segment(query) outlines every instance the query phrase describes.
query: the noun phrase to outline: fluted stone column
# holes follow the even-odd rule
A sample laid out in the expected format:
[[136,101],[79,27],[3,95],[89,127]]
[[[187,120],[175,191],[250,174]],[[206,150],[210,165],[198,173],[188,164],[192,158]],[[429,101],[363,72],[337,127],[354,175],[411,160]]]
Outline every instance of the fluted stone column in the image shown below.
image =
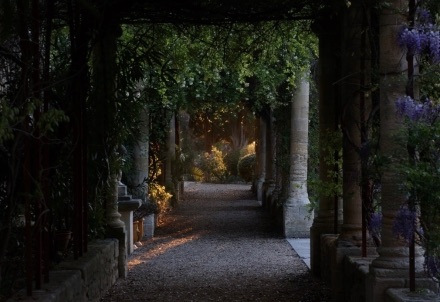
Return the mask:
[[[340,26],[338,16],[333,16],[323,13],[323,18],[315,23],[315,29],[319,38],[319,73],[318,77],[319,97],[319,114],[320,142],[319,151],[320,155],[319,174],[321,182],[334,182],[329,176],[334,167],[328,164],[326,160],[327,155],[325,142],[329,133],[333,133],[336,129],[337,111],[337,104],[339,96],[337,83],[340,79]],[[311,258],[311,267],[312,273],[316,276],[321,276],[321,236],[325,234],[333,234],[336,232],[334,219],[335,215],[335,202],[333,197],[329,196],[320,196],[319,203],[319,207],[316,212],[310,232]]]
[[257,200],[262,204],[263,196],[263,184],[265,180],[266,170],[266,154],[267,150],[266,145],[266,130],[267,132],[266,123],[261,115],[258,119],[258,123],[259,134],[257,142],[256,158],[257,162],[256,189]]
[[293,97],[291,108],[291,126],[290,149],[290,176],[288,197],[284,205],[283,213],[284,219],[284,233],[285,237],[290,238],[296,237],[303,238],[309,238],[310,234],[310,229],[312,221],[309,217],[308,207],[309,201],[307,189],[307,173],[308,151],[308,134],[309,100],[309,84],[308,79],[304,76],[299,82]]
[[[366,288],[367,300],[376,302],[385,301],[385,290],[390,287],[406,287],[409,274],[409,248],[403,240],[398,240],[392,230],[394,221],[400,206],[407,199],[401,188],[402,179],[399,178],[397,171],[397,159],[407,157],[407,151],[405,147],[397,143],[395,136],[403,127],[403,120],[396,115],[395,101],[400,97],[404,96],[407,79],[406,71],[407,65],[404,52],[397,43],[397,36],[402,25],[405,21],[404,13],[408,8],[408,1],[390,0],[388,5],[383,7],[380,16],[380,145],[382,155],[391,160],[382,174],[382,214],[381,245],[378,249],[379,256],[371,263]],[[423,267],[423,258],[416,251],[416,271],[421,272]]]

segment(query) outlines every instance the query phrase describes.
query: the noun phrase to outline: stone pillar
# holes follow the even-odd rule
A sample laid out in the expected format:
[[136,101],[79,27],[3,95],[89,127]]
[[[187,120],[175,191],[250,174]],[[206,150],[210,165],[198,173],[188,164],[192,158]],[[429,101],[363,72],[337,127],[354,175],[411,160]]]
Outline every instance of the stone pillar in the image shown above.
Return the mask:
[[343,261],[346,256],[361,256],[362,234],[362,206],[361,185],[362,181],[361,160],[359,150],[361,146],[361,106],[371,108],[370,104],[371,98],[366,95],[362,86],[369,75],[365,74],[371,70],[365,66],[371,63],[365,64],[368,53],[365,41],[366,37],[363,33],[363,21],[368,11],[365,11],[364,3],[357,1],[343,11],[342,54],[342,70],[341,83],[342,87],[341,122],[341,127],[343,134],[343,153],[342,157],[343,179],[343,221],[339,236],[331,253],[331,281],[334,300],[339,301],[344,301],[344,280]]
[[[116,151],[115,139],[110,139],[112,135],[111,131],[117,127],[115,124],[115,117],[118,113],[114,102],[116,102],[116,79],[118,72],[116,58],[117,60],[117,39],[121,36],[122,32],[116,12],[109,10],[103,15],[97,36],[98,38],[93,48],[93,89],[90,96],[90,101],[95,103],[91,106],[91,114],[93,117],[90,122],[93,130],[91,133],[95,145],[91,148],[96,148],[96,152],[100,153],[99,157],[109,159],[117,154],[111,154]],[[106,235],[119,240],[119,249],[118,268],[120,277],[126,277],[128,271],[126,257],[127,258],[125,224],[120,220],[121,215],[118,211],[118,175],[119,171],[111,171],[105,164],[101,164],[102,173],[108,173],[106,181],[106,196],[105,205],[106,225],[107,229]]]
[[119,180],[117,175],[113,175],[109,182],[109,193],[108,197],[106,201],[106,206],[105,210],[106,212],[107,234],[110,238],[114,238],[118,239],[119,243],[119,254],[118,263],[119,277],[124,278],[126,277],[128,272],[127,259],[127,251],[125,223],[121,219],[121,215],[118,211],[118,192]]
[[133,212],[140,207],[141,203],[141,199],[130,199],[126,200],[120,200],[118,203],[118,210],[121,214],[121,219],[124,223],[126,232],[127,244],[127,253],[128,255],[132,254],[134,249],[133,234],[134,230],[133,229]]
[[[334,180],[329,178],[329,172],[335,168],[328,164],[325,159],[327,155],[325,149],[325,143],[328,133],[332,133],[336,130],[337,112],[337,104],[339,96],[338,90],[335,84],[340,78],[340,41],[340,31],[339,16],[332,17],[332,15],[323,13],[323,19],[317,21],[314,25],[319,38],[319,75],[318,79],[319,93],[319,101],[320,157],[319,173],[321,182],[331,182]],[[333,197],[327,196],[320,196],[319,203],[319,207],[315,214],[315,217],[310,231],[311,259],[311,267],[312,273],[316,276],[321,276],[321,235],[326,234],[336,234],[334,219],[335,215],[335,201]]]
[[141,199],[144,204],[148,198],[148,186],[147,181],[149,174],[149,114],[148,110],[145,106],[140,113],[140,121],[139,130],[140,128],[139,136],[137,141],[133,147],[133,168],[128,178],[129,182],[128,184],[132,191],[133,197],[137,199]]
[[265,180],[266,170],[266,154],[267,150],[266,145],[266,130],[267,132],[266,123],[261,115],[258,119],[259,125],[258,123],[259,135],[257,142],[257,149],[256,158],[257,162],[256,189],[257,200],[262,204],[263,196],[263,184]]
[[308,128],[309,106],[309,84],[308,79],[304,76],[299,82],[296,90],[294,94],[291,106],[291,124],[290,147],[290,168],[288,196],[283,208],[284,233],[285,237],[290,238],[294,237],[305,238],[310,238],[310,229],[312,220],[308,216],[310,215],[307,206],[309,203],[307,188],[307,174],[308,152]]
[[173,113],[169,121],[169,126],[167,138],[167,151],[166,156],[165,179],[165,184],[167,189],[174,194],[174,189],[175,191],[173,180],[173,165],[175,160],[176,152],[176,148],[175,139],[176,135],[175,128],[175,114]]
[[[407,79],[406,71],[407,65],[404,52],[396,42],[400,27],[405,21],[405,17],[401,12],[408,11],[408,1],[391,0],[388,5],[383,7],[380,16],[380,138],[381,154],[390,160],[382,176],[382,214],[381,245],[378,249],[379,257],[372,262],[367,278],[366,291],[366,300],[376,302],[385,301],[385,292],[388,287],[407,287],[409,272],[409,249],[405,242],[396,238],[392,230],[395,218],[401,204],[405,203],[406,197],[401,188],[402,181],[397,172],[397,158],[407,157],[407,149],[396,141],[396,135],[403,126],[403,120],[396,115],[395,101],[400,97],[404,96]],[[422,273],[423,261],[420,253],[416,251],[416,272]]]
[[274,118],[273,111],[274,110],[270,109],[267,123],[266,138],[266,161],[265,159],[266,168],[265,179],[263,187],[264,187],[263,191],[262,202],[263,206],[267,208],[271,206],[270,201],[271,194],[273,193],[275,186],[275,173],[276,169],[275,164],[275,147],[276,137],[274,123]]

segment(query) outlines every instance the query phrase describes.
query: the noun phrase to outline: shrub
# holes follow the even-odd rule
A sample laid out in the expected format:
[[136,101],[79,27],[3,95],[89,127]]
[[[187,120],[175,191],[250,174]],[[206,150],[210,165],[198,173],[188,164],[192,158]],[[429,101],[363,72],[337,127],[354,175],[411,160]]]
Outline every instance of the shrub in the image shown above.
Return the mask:
[[157,207],[157,213],[163,212],[170,208],[171,206],[170,202],[173,195],[167,192],[165,186],[160,185],[154,182],[153,182],[149,184],[149,201]]
[[213,146],[211,153],[205,153],[201,159],[200,163],[200,167],[203,172],[205,181],[212,182],[223,181],[227,179],[227,170],[226,166],[224,162],[223,155],[222,151]]
[[238,176],[238,163],[240,159],[240,150],[233,150],[231,151],[225,155],[224,160],[224,162],[226,166],[228,174],[234,176]]
[[253,180],[254,179],[255,169],[256,158],[256,154],[255,153],[253,154],[249,154],[241,158],[238,163],[238,172],[240,177],[247,182],[249,182]]

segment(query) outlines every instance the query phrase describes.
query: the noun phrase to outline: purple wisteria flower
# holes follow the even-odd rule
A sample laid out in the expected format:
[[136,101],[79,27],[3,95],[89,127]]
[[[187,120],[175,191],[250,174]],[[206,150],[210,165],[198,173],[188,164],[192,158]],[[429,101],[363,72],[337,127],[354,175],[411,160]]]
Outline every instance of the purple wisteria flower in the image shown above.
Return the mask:
[[440,62],[440,32],[437,30],[431,30],[425,34],[426,36],[426,46],[427,52],[431,58],[431,60],[435,63],[436,63]]
[[380,237],[380,233],[382,225],[382,213],[380,212],[375,212],[371,214],[369,223],[368,228],[372,236],[376,236]]
[[417,20],[420,24],[428,24],[432,23],[433,19],[430,12],[427,9],[419,7],[420,8],[417,8],[416,16]]
[[409,243],[414,237],[415,228],[415,224],[417,216],[415,211],[410,210],[406,205],[401,206],[394,221],[393,228],[393,233],[397,236],[404,238]]
[[419,122],[432,123],[439,117],[440,113],[440,105],[435,105],[431,100],[427,99],[423,102],[418,102],[408,96],[404,96],[395,101],[397,115],[407,117],[410,121]]
[[433,19],[428,10],[419,8],[416,15],[417,22],[413,27],[403,26],[398,36],[398,42],[399,46],[406,49],[410,55],[416,55],[427,54],[434,63],[440,62],[440,29],[437,25],[433,24]]
[[398,38],[399,46],[403,48],[407,48],[409,53],[413,55],[416,54],[421,53],[422,49],[422,38],[419,32],[419,30],[415,29],[416,28],[411,29],[404,27],[399,35],[399,40]]

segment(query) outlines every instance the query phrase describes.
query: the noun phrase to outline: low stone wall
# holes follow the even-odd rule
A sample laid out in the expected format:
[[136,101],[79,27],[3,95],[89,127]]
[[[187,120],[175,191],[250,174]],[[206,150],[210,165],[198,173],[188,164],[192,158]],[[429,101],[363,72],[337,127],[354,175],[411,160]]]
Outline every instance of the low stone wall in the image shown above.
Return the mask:
[[116,281],[118,277],[118,258],[119,254],[118,241],[115,239],[107,239],[93,242],[88,245],[88,252],[78,259],[69,258],[64,260],[49,273],[50,282],[43,285],[41,290],[34,290],[32,296],[26,296],[26,291],[22,290],[7,302],[24,301],[63,302],[98,301],[105,294]]
[[364,257],[350,256],[346,256],[343,261],[344,281],[343,279],[344,287],[344,301],[357,301],[359,302],[366,301],[366,295],[365,291],[367,274],[369,273],[369,266],[376,256]]
[[[373,299],[368,296],[368,290],[367,283],[372,277],[369,273],[370,266],[372,262],[377,256],[373,247],[368,249],[368,257],[363,257],[351,255],[349,250],[342,248],[343,254],[338,257],[343,257],[342,261],[336,261],[338,256],[335,256],[337,235],[327,234],[321,236],[321,279],[327,283],[332,288],[333,300],[344,302],[399,302],[422,301],[433,301],[440,302],[440,289],[438,284],[434,283],[431,279],[424,276],[419,276],[416,280],[416,292],[410,292],[408,288],[408,282],[407,278],[398,277],[394,278],[383,278],[378,281],[384,289],[383,297],[379,299]],[[400,282],[400,288],[395,288],[397,282]],[[340,274],[333,274],[338,271]]]
[[429,289],[416,289],[416,292],[410,292],[408,288],[389,288],[386,292],[386,302],[411,302],[420,301],[418,302],[426,301],[424,302],[433,301],[438,302],[440,299],[439,294]]
[[338,235],[332,234],[323,234],[320,239],[321,257],[320,261],[321,269],[320,275],[322,280],[331,286],[332,284],[332,255],[335,248]]

